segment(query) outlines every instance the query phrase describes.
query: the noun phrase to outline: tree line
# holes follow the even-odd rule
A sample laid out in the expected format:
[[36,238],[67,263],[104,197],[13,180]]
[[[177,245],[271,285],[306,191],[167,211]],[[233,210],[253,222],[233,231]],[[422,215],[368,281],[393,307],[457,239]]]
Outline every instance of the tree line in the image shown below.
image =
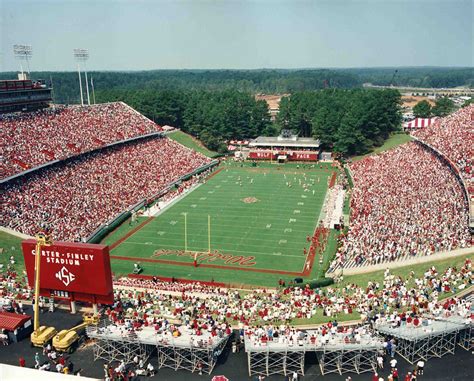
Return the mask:
[[278,134],[281,129],[288,129],[303,137],[315,137],[320,139],[323,147],[347,155],[364,153],[373,147],[381,145],[389,135],[400,127],[401,119],[400,109],[401,97],[399,92],[391,89],[377,90],[351,89],[353,90],[329,89],[309,92],[296,92],[289,96],[283,97],[280,103],[280,110],[275,124],[271,121],[267,103],[262,100],[256,100],[252,94],[233,90],[214,91],[156,90],[109,90],[98,93],[98,101],[123,101],[159,124],[174,126],[198,138],[210,149],[222,152],[226,151],[226,141],[233,139],[243,139],[254,138],[260,135],[269,136]]
[[289,129],[297,133],[301,136],[313,136],[320,139],[323,148],[346,155],[353,155],[365,153],[374,147],[382,145],[391,133],[400,129],[401,117],[401,96],[399,92],[391,89],[377,90],[339,90],[335,89],[313,92],[307,92],[295,93],[282,99],[280,103],[280,111],[277,117],[277,127]]
[[[95,90],[99,91],[120,89],[125,90],[137,90],[141,89],[160,90],[204,90],[211,91],[234,90],[251,93],[284,94],[305,91],[310,91],[328,88],[343,88],[347,89],[361,87],[365,83],[371,83],[375,85],[389,85],[423,87],[439,87],[474,86],[474,68],[439,68],[425,67],[423,68],[366,68],[342,69],[298,69],[292,70],[282,69],[248,70],[162,70],[121,72],[93,71],[88,73],[89,82],[93,79]],[[32,79],[44,79],[53,84],[54,91],[53,96],[56,103],[72,104],[80,102],[78,77],[76,72],[32,72]],[[4,72],[0,74],[0,79],[12,79],[17,77],[15,72]]]
[[[413,108],[413,113],[415,117],[420,118],[443,117],[455,111],[456,107],[454,103],[450,98],[446,97],[441,97],[436,100],[434,105],[432,106],[427,100],[423,100],[417,103]],[[466,107],[474,102],[474,98],[472,98],[465,101],[460,107]]]
[[261,135],[271,135],[276,133],[274,126],[271,122],[267,103],[262,100],[256,100],[252,94],[231,90],[215,91],[157,90],[140,90],[136,91],[110,90],[97,93],[99,102],[112,101],[123,101],[160,125],[170,125],[178,128],[200,139],[205,146],[212,150],[224,153],[227,149],[226,141],[233,139],[243,139],[254,138]]

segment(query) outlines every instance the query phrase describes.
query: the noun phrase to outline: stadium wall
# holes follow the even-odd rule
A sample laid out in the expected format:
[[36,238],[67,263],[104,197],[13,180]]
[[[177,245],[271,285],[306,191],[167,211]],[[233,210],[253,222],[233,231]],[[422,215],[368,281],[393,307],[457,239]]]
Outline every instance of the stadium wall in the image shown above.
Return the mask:
[[155,194],[147,198],[140,201],[126,210],[120,213],[115,217],[95,230],[85,241],[89,243],[98,243],[107,235],[115,229],[126,220],[129,218],[132,212],[138,210],[143,207],[148,203],[154,201],[168,192],[175,186],[191,177],[217,165],[219,161],[214,159],[212,162],[200,167],[193,171],[179,178],[166,186],[166,187]]

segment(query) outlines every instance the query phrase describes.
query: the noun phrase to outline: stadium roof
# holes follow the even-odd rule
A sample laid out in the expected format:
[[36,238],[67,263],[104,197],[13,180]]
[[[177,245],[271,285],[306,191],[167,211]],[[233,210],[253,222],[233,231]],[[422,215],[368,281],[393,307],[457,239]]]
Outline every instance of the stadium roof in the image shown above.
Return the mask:
[[320,140],[312,138],[301,137],[293,136],[288,138],[280,136],[276,137],[268,137],[260,136],[253,140],[249,143],[249,147],[277,147],[300,148],[320,148]]
[[3,329],[10,331],[13,331],[22,325],[27,321],[31,319],[30,315],[19,314],[7,312],[0,312],[0,328]]

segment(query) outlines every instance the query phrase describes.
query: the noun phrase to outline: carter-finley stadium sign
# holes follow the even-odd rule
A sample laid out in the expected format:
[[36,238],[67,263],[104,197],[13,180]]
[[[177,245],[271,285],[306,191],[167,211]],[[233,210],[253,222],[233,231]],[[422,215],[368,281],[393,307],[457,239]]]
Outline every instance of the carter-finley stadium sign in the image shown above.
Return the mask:
[[[67,295],[67,298],[95,303],[113,303],[113,290],[108,246],[101,245],[65,242],[55,242],[50,246],[43,247],[40,254],[41,258],[40,293],[45,296],[56,295]],[[32,239],[22,241],[23,252],[29,285],[33,287],[36,250],[36,242]]]
[[220,253],[219,251],[215,250],[211,252],[199,252],[197,253],[188,251],[186,252],[183,250],[178,251],[174,250],[168,250],[163,249],[159,250],[156,250],[152,256],[156,258],[165,256],[169,256],[188,257],[194,259],[196,254],[196,260],[201,263],[222,262],[226,264],[239,265],[237,266],[250,267],[256,264],[254,256],[244,256]]

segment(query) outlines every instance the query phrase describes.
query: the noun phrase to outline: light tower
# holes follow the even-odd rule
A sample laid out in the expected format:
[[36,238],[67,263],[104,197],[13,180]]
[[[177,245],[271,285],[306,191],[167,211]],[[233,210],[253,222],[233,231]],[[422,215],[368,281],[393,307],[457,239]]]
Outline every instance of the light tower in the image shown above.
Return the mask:
[[21,61],[26,61],[26,62],[28,74],[28,77],[30,73],[29,60],[32,55],[32,45],[16,44],[14,46],[13,44],[13,49],[15,57],[20,61],[21,77],[22,80],[26,79],[25,76],[22,64]]
[[74,48],[74,56],[76,60],[78,63],[78,71],[80,88],[81,96],[81,105],[84,105],[82,86],[82,84],[80,72],[80,62],[84,62],[84,66],[86,85],[86,89],[88,105],[90,105],[90,99],[88,83],[87,71],[86,66],[86,62],[89,58],[89,54],[87,49],[80,48],[76,48],[75,50]]

